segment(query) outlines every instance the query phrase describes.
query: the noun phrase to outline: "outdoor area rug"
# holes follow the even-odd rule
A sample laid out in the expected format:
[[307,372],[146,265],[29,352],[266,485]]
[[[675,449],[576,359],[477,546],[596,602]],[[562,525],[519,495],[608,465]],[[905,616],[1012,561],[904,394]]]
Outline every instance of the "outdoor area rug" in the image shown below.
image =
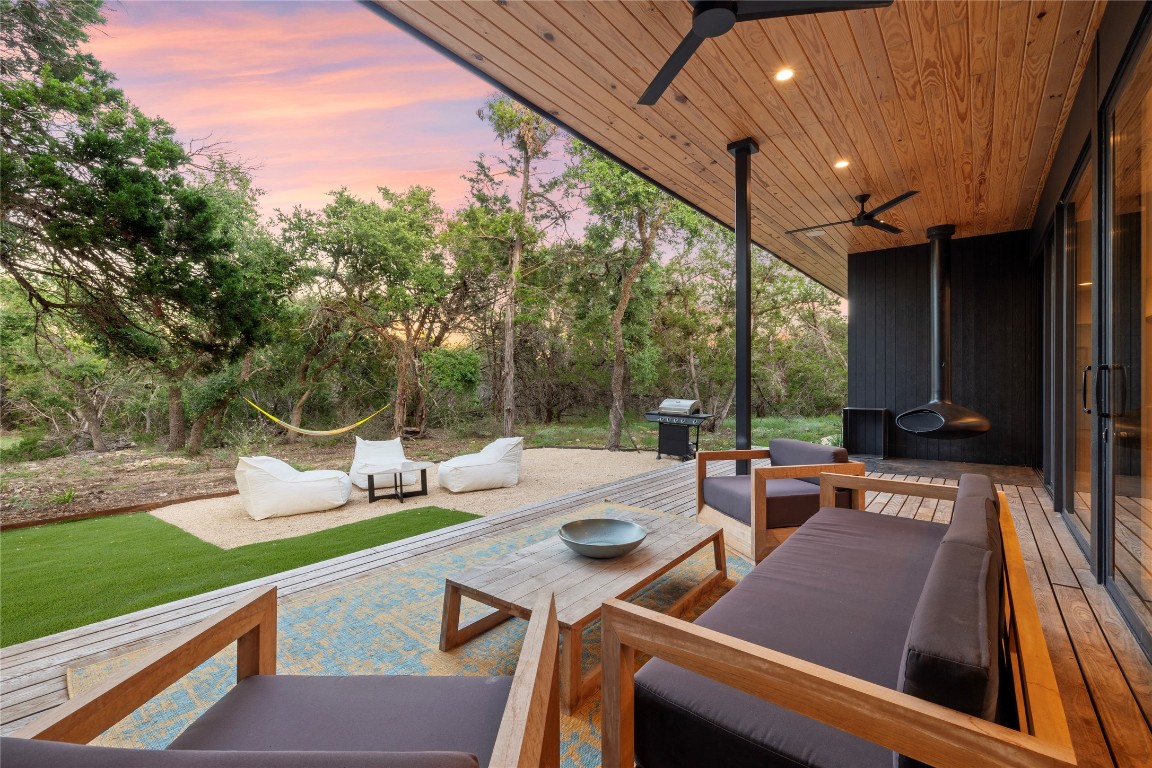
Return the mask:
[[[588,517],[614,517],[618,511],[638,509],[607,502],[528,524],[519,530],[416,559],[398,568],[384,570],[321,591],[290,597],[279,605],[278,634],[278,671],[283,674],[351,675],[378,674],[509,676],[514,672],[527,622],[514,618],[448,653],[438,650],[444,577],[554,535],[561,523]],[[163,748],[235,683],[235,652],[230,648],[205,663],[92,743],[155,749]],[[593,768],[600,764],[599,695],[589,697],[572,716],[562,716],[562,764],[567,768]],[[711,547],[693,556],[632,598],[633,602],[659,610],[671,604],[713,569]],[[70,696],[90,689],[149,651],[144,648],[124,656],[67,671]],[[587,668],[599,657],[599,625],[595,622],[585,632],[584,661]],[[694,618],[734,584],[733,580],[713,591],[685,617]],[[491,609],[463,599],[462,624],[485,614]],[[729,575],[737,581],[751,568],[747,561],[728,555]]]

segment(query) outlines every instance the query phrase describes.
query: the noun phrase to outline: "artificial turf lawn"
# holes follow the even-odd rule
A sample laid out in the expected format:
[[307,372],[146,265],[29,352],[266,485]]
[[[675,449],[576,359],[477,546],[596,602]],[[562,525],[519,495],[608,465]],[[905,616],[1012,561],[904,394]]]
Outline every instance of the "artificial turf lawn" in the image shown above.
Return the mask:
[[426,506],[301,536],[223,550],[146,513],[52,524],[0,533],[0,646],[6,646],[208,591],[269,575],[474,519],[477,515]]

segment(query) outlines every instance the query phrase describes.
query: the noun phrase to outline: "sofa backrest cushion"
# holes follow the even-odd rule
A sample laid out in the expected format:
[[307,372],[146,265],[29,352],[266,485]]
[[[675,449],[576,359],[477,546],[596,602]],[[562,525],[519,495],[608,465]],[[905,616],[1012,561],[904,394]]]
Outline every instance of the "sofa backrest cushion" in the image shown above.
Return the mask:
[[[995,720],[999,686],[999,657],[1000,609],[1003,558],[1002,541],[994,488],[986,475],[962,475],[951,519],[924,584],[908,634],[897,682],[897,689],[915,696],[983,719]],[[900,768],[923,765],[898,755],[895,763]]]
[[5,737],[0,740],[0,758],[5,768],[478,768],[479,764],[475,755],[451,752],[287,752],[166,750],[128,749],[69,744],[49,741]]
[[[779,438],[770,441],[769,447],[772,466],[790,466],[816,464],[843,463],[848,461],[848,454],[845,448],[815,444],[793,439]],[[809,478],[800,478],[805,481],[819,486],[819,476]]]

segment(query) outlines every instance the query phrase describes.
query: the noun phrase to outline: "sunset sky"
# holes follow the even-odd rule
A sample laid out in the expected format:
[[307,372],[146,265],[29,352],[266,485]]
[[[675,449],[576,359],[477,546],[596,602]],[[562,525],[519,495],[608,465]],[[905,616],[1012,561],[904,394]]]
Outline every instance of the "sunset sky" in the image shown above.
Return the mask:
[[88,48],[117,78],[126,95],[146,113],[163,117],[175,126],[181,140],[224,140],[232,151],[257,166],[254,182],[266,192],[262,210],[323,207],[328,192],[344,185],[361,197],[375,196],[378,185],[398,190],[417,183],[433,187],[442,206],[451,211],[461,203],[468,189],[461,177],[481,153],[502,154],[489,128],[478,119],[475,112],[495,89],[354,2],[210,2],[206,0],[107,0],[105,26],[91,29]]

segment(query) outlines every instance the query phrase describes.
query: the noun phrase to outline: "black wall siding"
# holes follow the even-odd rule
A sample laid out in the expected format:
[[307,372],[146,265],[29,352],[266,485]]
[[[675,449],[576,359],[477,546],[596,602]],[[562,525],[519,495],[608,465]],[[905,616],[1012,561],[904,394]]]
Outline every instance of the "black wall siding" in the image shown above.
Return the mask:
[[895,426],[895,416],[930,399],[929,281],[927,244],[849,255],[849,407],[887,408],[890,457],[1036,466],[1040,464],[1041,430],[1041,378],[1040,374],[1042,271],[1040,263],[1029,264],[1027,231],[952,241],[952,294],[953,400],[986,415],[993,425],[986,435],[960,440],[927,439],[905,432]]

